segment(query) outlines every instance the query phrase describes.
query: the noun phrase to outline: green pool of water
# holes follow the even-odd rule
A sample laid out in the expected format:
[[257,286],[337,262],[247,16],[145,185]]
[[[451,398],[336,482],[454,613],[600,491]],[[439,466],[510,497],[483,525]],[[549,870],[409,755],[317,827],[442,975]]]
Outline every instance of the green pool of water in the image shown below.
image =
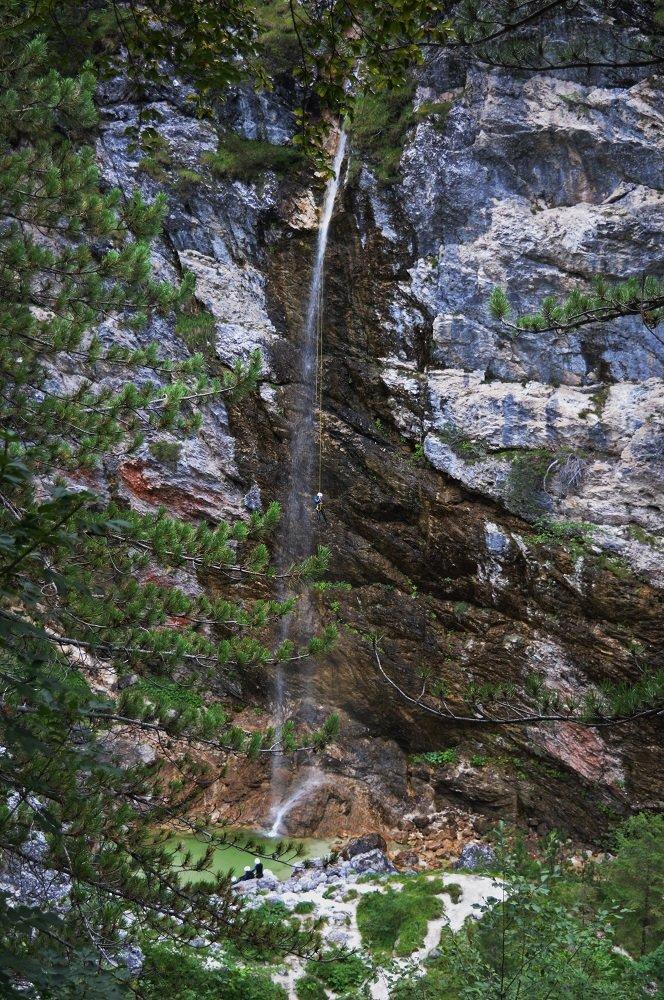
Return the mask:
[[[213,829],[209,832],[226,835],[233,843],[215,848],[211,867],[215,873],[230,873],[239,876],[247,865],[253,868],[255,856],[260,856],[265,870],[269,870],[281,879],[288,878],[292,871],[292,865],[306,859],[321,857],[329,853],[330,841],[310,839],[292,839],[287,842],[300,849],[301,853],[297,855],[291,852],[282,860],[272,859],[271,855],[276,852],[279,844],[286,843],[280,838],[271,838],[262,833],[227,828],[222,831]],[[173,858],[174,864],[179,864],[187,851],[191,853],[194,862],[203,856],[208,846],[208,840],[203,836],[184,833],[173,837],[166,846],[174,851]],[[209,872],[182,872],[183,881],[196,882],[209,879]],[[180,844],[182,849],[178,850]]]

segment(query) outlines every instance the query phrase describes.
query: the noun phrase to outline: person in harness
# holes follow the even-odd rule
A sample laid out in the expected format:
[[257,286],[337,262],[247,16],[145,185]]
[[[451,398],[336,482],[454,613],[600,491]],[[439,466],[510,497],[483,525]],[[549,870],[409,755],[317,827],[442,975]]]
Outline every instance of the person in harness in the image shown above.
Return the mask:
[[327,523],[327,519],[323,507],[323,496],[322,492],[318,491],[314,497],[314,510],[319,518]]

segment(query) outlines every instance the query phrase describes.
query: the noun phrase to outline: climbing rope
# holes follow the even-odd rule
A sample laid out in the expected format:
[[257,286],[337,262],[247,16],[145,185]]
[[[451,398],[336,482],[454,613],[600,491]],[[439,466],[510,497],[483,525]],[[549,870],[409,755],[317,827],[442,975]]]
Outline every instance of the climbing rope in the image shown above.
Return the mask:
[[315,388],[316,398],[315,402],[317,414],[318,430],[318,467],[317,488],[318,492],[322,492],[323,439],[323,377],[324,373],[323,362],[323,328],[322,305],[324,298],[324,281],[321,280],[319,291],[319,300],[317,304],[316,359],[316,371]]

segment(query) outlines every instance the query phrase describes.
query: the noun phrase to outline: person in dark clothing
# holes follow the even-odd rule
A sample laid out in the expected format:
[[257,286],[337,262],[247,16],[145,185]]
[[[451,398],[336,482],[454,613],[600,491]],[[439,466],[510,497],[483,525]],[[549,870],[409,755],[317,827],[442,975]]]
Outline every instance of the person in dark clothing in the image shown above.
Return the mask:
[[263,877],[264,871],[263,863],[259,858],[255,858],[255,861],[253,873],[255,878],[259,879]]
[[236,884],[242,882],[252,880],[255,876],[253,871],[250,866],[246,866],[242,875],[236,880]]

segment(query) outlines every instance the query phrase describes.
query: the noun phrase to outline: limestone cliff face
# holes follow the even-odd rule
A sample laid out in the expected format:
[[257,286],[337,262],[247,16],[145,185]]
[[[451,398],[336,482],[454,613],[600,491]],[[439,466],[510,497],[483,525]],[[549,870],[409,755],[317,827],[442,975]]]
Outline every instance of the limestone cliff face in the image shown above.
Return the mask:
[[[487,314],[491,286],[502,284],[521,311],[600,272],[617,279],[653,270],[664,230],[661,79],[593,79],[480,70],[441,56],[424,68],[414,102],[446,111],[419,115],[406,140],[399,184],[381,188],[365,163],[353,164],[332,224],[326,269],[324,482],[328,521],[319,540],[333,548],[332,577],[354,585],[336,612],[346,626],[338,650],[317,669],[316,704],[343,710],[345,739],[323,762],[330,778],[299,812],[300,826],[331,833],[373,826],[414,831],[467,829],[467,814],[480,832],[492,816],[516,817],[534,826],[564,826],[579,837],[596,834],[611,815],[656,804],[661,763],[654,723],[613,729],[533,726],[505,731],[447,723],[408,704],[382,681],[363,635],[381,635],[384,669],[406,692],[417,698],[426,673],[458,708],[468,684],[510,685],[521,693],[536,681],[565,696],[582,695],[604,680],[633,681],[660,656],[664,453],[664,343],[636,319],[581,329],[565,336],[525,333],[511,339]],[[209,413],[200,442],[185,442],[175,466],[161,465],[148,450],[112,473],[116,489],[131,501],[213,519],[243,510],[243,498],[284,496],[298,343],[315,238],[317,191],[269,172],[252,182],[215,180],[201,159],[217,147],[216,125],[193,118],[185,84],[173,80],[148,105],[170,154],[163,179],[146,175],[126,133],[138,114],[120,80],[105,89],[99,155],[108,180],[152,194],[166,186],[171,210],[157,264],[165,276],[187,267],[198,276],[198,297],[216,319],[211,363],[226,363],[260,346],[267,367],[259,397],[230,417],[220,404]],[[292,130],[287,90],[262,98],[240,89],[220,111],[220,123],[247,137],[283,143]],[[231,777],[214,790],[219,808],[232,799],[246,821],[265,814],[268,786],[259,774],[242,797]],[[542,516],[585,523],[580,541],[570,546],[532,526]],[[456,759],[440,767],[408,764],[407,754],[454,747]],[[190,349],[166,327],[152,332],[178,352]]]

